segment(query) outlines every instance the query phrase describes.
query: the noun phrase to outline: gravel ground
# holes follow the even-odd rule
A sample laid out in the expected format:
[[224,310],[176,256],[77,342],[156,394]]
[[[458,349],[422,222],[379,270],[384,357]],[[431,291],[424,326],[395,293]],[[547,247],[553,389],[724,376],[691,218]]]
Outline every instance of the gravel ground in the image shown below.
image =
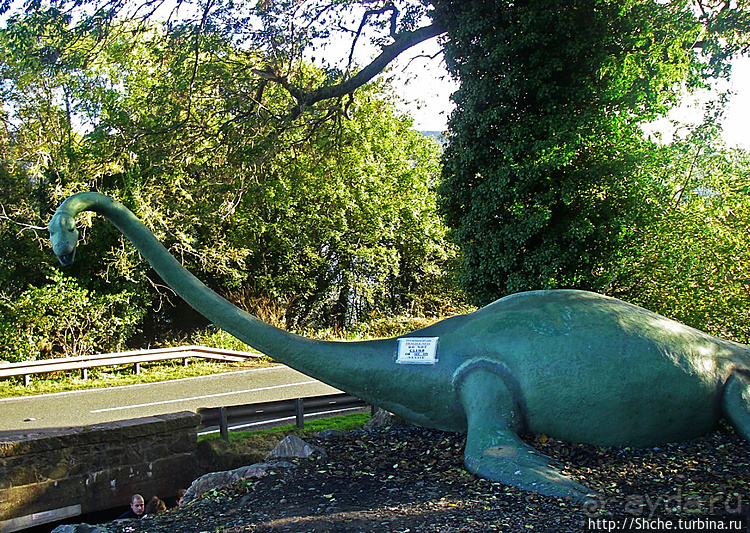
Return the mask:
[[150,519],[112,522],[102,526],[110,533],[369,532],[543,532],[558,533],[608,530],[613,525],[645,529],[649,524],[653,531],[676,531],[679,527],[705,531],[708,519],[747,521],[750,510],[750,444],[727,428],[693,441],[647,449],[611,448],[571,444],[543,436],[527,437],[529,443],[558,462],[566,473],[597,491],[601,496],[584,504],[528,493],[467,474],[462,465],[463,436],[408,426],[393,426],[352,432],[332,438],[307,440],[326,449],[326,457],[297,461],[294,468],[279,469],[260,479],[250,479],[209,493],[185,507],[169,511]]

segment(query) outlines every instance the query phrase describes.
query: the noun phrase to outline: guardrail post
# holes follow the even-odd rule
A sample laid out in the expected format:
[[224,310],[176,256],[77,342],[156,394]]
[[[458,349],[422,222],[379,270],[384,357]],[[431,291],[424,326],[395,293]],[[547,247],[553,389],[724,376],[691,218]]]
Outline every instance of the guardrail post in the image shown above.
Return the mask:
[[226,407],[219,407],[219,416],[220,420],[219,421],[220,435],[223,440],[228,442],[229,439],[228,434],[228,422],[227,411]]
[[[199,408],[198,413],[201,417],[201,428],[208,433],[220,432],[224,436],[223,427],[228,425],[224,418],[229,416],[231,410],[232,423],[236,428],[260,425],[266,427],[274,427],[287,424],[292,415],[295,416],[297,428],[304,429],[304,419],[306,411],[312,417],[316,418],[330,416],[336,414],[357,411],[374,407],[357,398],[343,393],[303,398],[281,400],[251,404],[230,406],[225,408]],[[226,408],[226,415],[221,414]]]
[[134,373],[137,375],[141,374],[140,373],[140,363],[135,363],[134,366]]
[[23,379],[24,377],[24,386],[27,387],[30,385],[30,375],[28,374],[24,374]]
[[87,380],[88,378],[88,369],[84,368],[81,371],[82,380]]
[[304,404],[303,399],[295,399],[295,411],[296,427],[301,430],[304,428]]

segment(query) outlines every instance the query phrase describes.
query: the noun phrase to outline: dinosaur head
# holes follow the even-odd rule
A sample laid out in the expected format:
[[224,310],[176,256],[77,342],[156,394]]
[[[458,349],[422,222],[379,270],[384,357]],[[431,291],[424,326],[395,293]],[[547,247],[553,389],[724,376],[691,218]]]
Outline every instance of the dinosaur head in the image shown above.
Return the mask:
[[59,262],[64,266],[68,266],[73,262],[79,233],[76,228],[75,222],[75,218],[69,214],[58,210],[51,220],[48,226],[53,251],[58,258]]

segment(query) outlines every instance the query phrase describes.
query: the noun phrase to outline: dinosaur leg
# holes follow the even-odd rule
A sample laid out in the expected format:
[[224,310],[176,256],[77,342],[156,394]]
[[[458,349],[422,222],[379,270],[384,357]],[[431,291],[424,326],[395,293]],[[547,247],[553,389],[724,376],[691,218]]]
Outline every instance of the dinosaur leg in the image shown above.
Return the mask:
[[750,441],[750,376],[736,372],[730,376],[725,385],[723,393],[722,404],[725,416],[737,432],[746,439]]
[[572,480],[550,466],[548,459],[524,443],[517,435],[518,423],[514,423],[521,415],[517,411],[512,394],[499,374],[486,368],[472,370],[462,381],[459,388],[460,398],[467,417],[468,427],[464,463],[468,470],[483,478],[547,495],[558,497],[571,497],[580,501],[595,492]]

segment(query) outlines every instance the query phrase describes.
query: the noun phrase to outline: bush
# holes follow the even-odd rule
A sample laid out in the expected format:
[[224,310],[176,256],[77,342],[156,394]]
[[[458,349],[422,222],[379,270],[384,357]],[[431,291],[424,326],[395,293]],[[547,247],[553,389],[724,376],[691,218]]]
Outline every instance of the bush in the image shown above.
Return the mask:
[[143,319],[145,312],[134,293],[126,291],[116,294],[99,294],[81,287],[74,279],[64,277],[56,271],[50,278],[50,283],[41,287],[31,287],[14,299],[0,302],[0,358],[13,362],[17,361],[105,353],[119,350]]
[[220,349],[250,352],[255,351],[252,347],[243,342],[227,332],[212,325],[207,328],[197,332],[190,336],[190,344],[193,344]]

